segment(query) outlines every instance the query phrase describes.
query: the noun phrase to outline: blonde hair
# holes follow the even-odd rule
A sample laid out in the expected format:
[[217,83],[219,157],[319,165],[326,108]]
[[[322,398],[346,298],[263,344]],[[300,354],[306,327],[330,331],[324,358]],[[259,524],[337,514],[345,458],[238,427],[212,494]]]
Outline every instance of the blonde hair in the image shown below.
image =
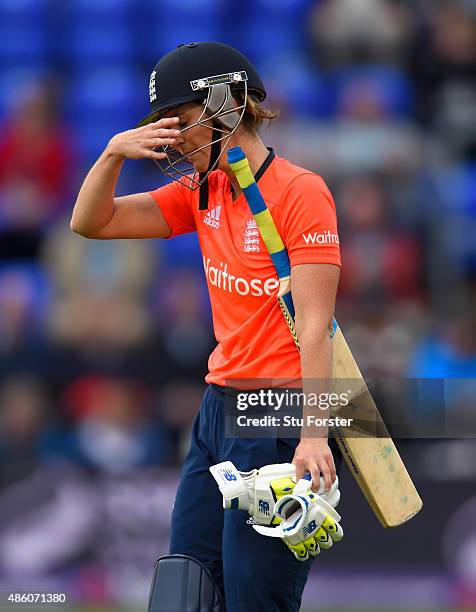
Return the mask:
[[[242,124],[249,132],[254,133],[258,132],[264,121],[268,121],[268,126],[274,119],[278,118],[280,114],[279,111],[272,111],[262,106],[253,94],[248,94],[247,98],[245,111],[243,117]],[[236,93],[237,100],[240,105],[243,104],[244,95],[241,91]]]

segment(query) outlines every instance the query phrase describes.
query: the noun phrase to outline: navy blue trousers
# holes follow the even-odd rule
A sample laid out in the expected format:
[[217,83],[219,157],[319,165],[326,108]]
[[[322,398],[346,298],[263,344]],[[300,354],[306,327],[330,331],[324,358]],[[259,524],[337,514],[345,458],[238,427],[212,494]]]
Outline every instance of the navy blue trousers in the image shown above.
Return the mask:
[[287,462],[292,460],[299,439],[269,438],[256,439],[234,438],[225,438],[224,423],[224,393],[218,386],[208,386],[192,430],[191,448],[184,464],[172,516],[171,554],[185,554],[200,560],[211,571],[225,598],[227,612],[293,612],[299,610],[302,595],[312,561],[298,562],[280,539],[268,538],[257,533],[247,523],[248,513],[240,510],[223,510],[221,494],[208,469],[211,465],[227,460],[232,461],[239,470],[246,471],[269,464]]

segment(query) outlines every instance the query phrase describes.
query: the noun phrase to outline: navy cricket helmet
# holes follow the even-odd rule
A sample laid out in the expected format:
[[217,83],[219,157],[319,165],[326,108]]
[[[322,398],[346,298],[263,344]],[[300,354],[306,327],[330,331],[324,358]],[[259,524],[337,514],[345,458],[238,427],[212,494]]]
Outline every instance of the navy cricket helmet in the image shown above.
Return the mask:
[[[166,110],[187,102],[199,101],[207,97],[208,90],[210,86],[219,82],[211,82],[210,79],[228,76],[232,88],[238,88],[244,81],[233,75],[246,75],[247,89],[260,103],[266,98],[266,92],[263,83],[256,69],[247,57],[236,49],[224,43],[212,42],[194,42],[180,45],[175,49],[164,56],[157,62],[150,76],[149,85],[149,95],[151,112],[139,123],[137,127],[156,121]],[[200,82],[205,81],[202,87]]]

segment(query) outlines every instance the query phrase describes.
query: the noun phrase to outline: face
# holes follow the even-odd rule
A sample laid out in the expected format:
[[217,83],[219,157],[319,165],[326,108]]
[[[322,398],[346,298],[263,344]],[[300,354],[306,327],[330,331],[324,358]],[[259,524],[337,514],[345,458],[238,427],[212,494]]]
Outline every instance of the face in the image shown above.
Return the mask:
[[[203,105],[192,103],[187,103],[169,111],[166,115],[168,117],[179,116],[179,128],[181,131],[177,144],[174,148],[182,154],[187,156],[187,160],[192,164],[197,172],[206,172],[209,165],[211,151],[210,142],[218,137],[218,133],[211,129],[212,122],[202,121],[203,125],[194,125],[202,115],[203,109]],[[193,153],[192,152],[202,147],[204,148]]]

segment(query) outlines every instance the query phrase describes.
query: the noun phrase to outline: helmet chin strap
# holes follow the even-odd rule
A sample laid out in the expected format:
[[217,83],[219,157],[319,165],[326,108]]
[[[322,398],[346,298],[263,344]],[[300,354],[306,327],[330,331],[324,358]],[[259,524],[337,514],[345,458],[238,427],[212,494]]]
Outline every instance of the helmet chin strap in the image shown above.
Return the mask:
[[[199,210],[207,210],[208,208],[209,194],[209,190],[208,179],[201,184],[199,191]],[[199,173],[199,181],[202,181],[206,174],[207,173]]]

